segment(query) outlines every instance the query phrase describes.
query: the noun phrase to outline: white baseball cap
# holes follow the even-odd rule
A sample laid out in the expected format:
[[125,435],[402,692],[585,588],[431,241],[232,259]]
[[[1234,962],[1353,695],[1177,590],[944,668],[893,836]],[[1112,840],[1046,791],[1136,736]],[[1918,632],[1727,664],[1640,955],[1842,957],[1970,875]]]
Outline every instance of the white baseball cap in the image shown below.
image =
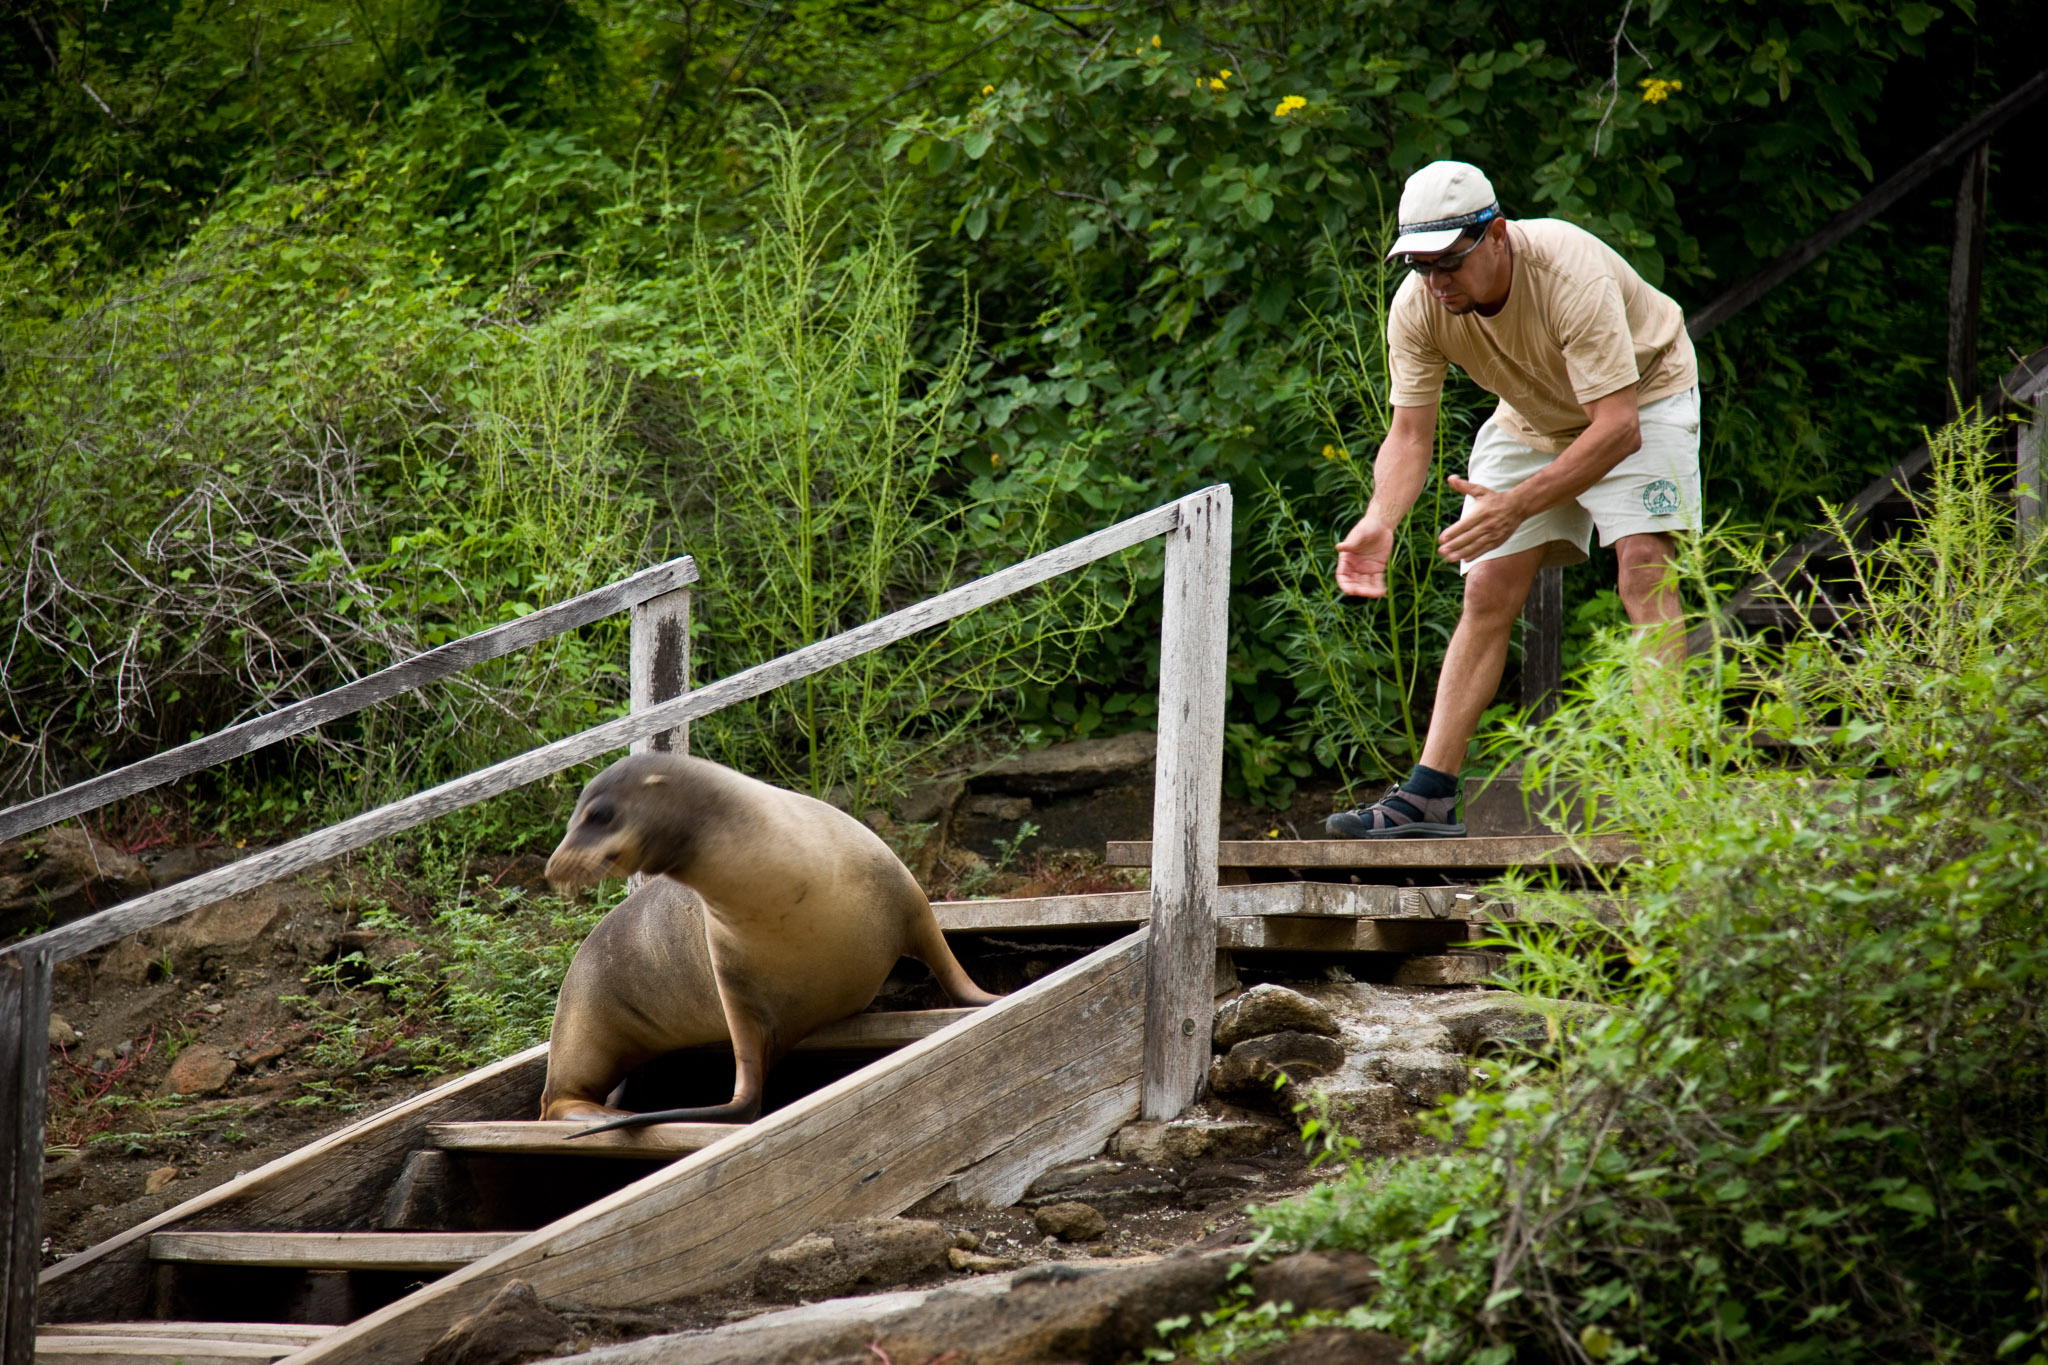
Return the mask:
[[1399,236],[1387,253],[1389,258],[1406,253],[1436,253],[1450,248],[1464,232],[1501,216],[1494,190],[1484,173],[1469,163],[1444,160],[1430,163],[1412,174],[1405,183],[1398,209]]

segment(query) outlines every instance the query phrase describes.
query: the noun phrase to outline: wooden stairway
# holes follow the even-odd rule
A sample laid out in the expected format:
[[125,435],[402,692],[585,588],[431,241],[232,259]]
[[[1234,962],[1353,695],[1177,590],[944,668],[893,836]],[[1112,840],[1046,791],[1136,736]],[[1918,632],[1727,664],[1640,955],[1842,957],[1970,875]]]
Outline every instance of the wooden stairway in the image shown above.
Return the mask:
[[[985,1008],[864,1013],[819,1031],[779,1067],[814,1084],[750,1124],[665,1124],[572,1140],[581,1124],[533,1122],[547,1059],[542,1045],[375,1114],[44,1271],[37,1353],[52,1362],[389,1361],[411,1365],[456,1318],[481,1306],[509,1277],[527,1278],[546,1301],[619,1309],[696,1293],[741,1270],[756,1256],[824,1224],[924,1207],[1011,1204],[1043,1169],[1099,1151],[1114,1131],[1138,1115],[1144,1051],[1144,988],[1151,892],[941,903],[934,910],[963,953],[1000,935],[1078,940],[1077,959]],[[1227,886],[1220,889],[1219,949],[1240,962],[1294,955],[1383,965],[1382,979],[1443,986],[1478,979],[1485,961],[1459,952],[1477,922],[1500,911],[1469,888],[1290,881]],[[706,1048],[681,1066],[731,1065]],[[655,1091],[638,1108],[679,1102]]]

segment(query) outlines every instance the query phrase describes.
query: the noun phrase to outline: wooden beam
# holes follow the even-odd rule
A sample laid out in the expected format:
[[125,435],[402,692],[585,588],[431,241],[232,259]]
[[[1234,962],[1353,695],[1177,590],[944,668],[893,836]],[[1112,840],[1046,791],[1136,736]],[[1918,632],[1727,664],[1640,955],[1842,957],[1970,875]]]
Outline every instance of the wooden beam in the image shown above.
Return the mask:
[[94,1322],[43,1324],[38,1334],[46,1339],[80,1336],[255,1342],[269,1344],[288,1344],[296,1348],[320,1339],[337,1329],[332,1325],[288,1323],[246,1323],[195,1321],[151,1321],[130,1322]]
[[900,1212],[954,1179],[995,1171],[982,1188],[992,1201],[1011,1203],[1038,1171],[1078,1146],[1092,1152],[1137,1112],[1143,1050],[1145,930],[1137,932],[1020,990],[949,1028],[768,1115],[733,1137],[664,1167],[618,1192],[347,1326],[291,1359],[294,1365],[412,1365],[455,1319],[479,1308],[512,1276],[528,1280],[542,1300],[602,1308],[661,1302],[697,1292],[741,1273],[761,1254],[823,1225]]
[[1687,332],[1697,341],[1826,252],[1962,154],[1990,136],[2048,93],[2048,69],[2043,70],[1910,162],[1814,234],[1807,237],[1757,273],[1690,315]]
[[[1468,919],[1480,902],[1473,887],[1409,887],[1292,881],[1219,886],[1216,912],[1223,918],[1280,915],[1375,919]],[[1056,929],[1135,926],[1147,922],[1151,912],[1151,892],[1133,891],[1081,895],[934,903],[932,907],[943,932],[999,933]]]
[[1440,953],[1447,945],[1465,940],[1468,925],[1460,920],[1350,920],[1325,917],[1264,917],[1227,918],[1219,922],[1219,946],[1232,951]]
[[1978,332],[1987,204],[1990,144],[1986,139],[1964,157],[1957,196],[1948,308],[1948,371],[1951,419],[1978,389]]
[[525,1234],[494,1232],[298,1232],[240,1231],[232,1232],[158,1232],[150,1237],[149,1254],[151,1261],[215,1265],[287,1267],[344,1271],[373,1270],[443,1272],[461,1267],[492,1254],[519,1240]]
[[1562,636],[1564,628],[1561,567],[1546,567],[1539,570],[1523,610],[1521,702],[1539,720],[1547,720],[1557,710],[1562,690]]
[[8,1222],[0,1230],[0,1358],[8,1365],[33,1365],[43,1203],[44,1124],[48,1079],[51,960],[46,952],[32,951],[0,960],[0,1205]]
[[1152,866],[1150,940],[1148,955],[1143,1117],[1171,1120],[1197,1096],[1209,1066],[1216,949],[1217,861],[1227,669],[1232,503],[1228,486],[1219,486],[1183,503],[1183,514],[1166,542],[1153,826],[1157,856]]
[[440,1150],[472,1154],[561,1156],[653,1160],[669,1160],[701,1150],[745,1127],[735,1123],[662,1123],[579,1138],[574,1136],[590,1126],[589,1120],[531,1121],[479,1121],[430,1125],[427,1140]]
[[2017,442],[2015,480],[2017,491],[2015,510],[2018,536],[2024,543],[2040,533],[2043,522],[2044,499],[2048,499],[2048,487],[2044,487],[2043,480],[2048,474],[2048,401],[2039,401],[2030,419],[2019,427]]
[[[629,678],[630,710],[639,711],[684,694],[690,684],[690,588],[684,587],[633,606],[630,625]],[[632,752],[688,753],[688,725],[685,721],[673,729],[645,737],[633,743]]]
[[150,1337],[124,1333],[92,1336],[77,1335],[39,1336],[36,1344],[37,1358],[44,1365],[255,1365],[285,1357],[303,1348],[303,1343],[269,1343],[231,1338],[203,1338],[178,1335]]
[[[1569,868],[1617,866],[1638,854],[1632,843],[1609,835],[1576,841],[1588,851],[1584,857],[1565,836],[1516,836],[1449,839],[1225,841],[1218,846],[1219,867],[1321,869],[1372,871],[1495,872],[1530,866]],[[1104,862],[1112,866],[1149,866],[1154,845],[1148,841],[1110,841]]]
[[544,1043],[372,1114],[47,1268],[40,1280],[44,1320],[95,1320],[113,1316],[143,1318],[150,1310],[149,1237],[159,1231],[264,1227],[272,1229],[350,1229],[370,1226],[409,1155],[425,1145],[431,1123],[503,1118],[507,1113],[537,1113],[548,1051]]
[[1134,546],[1174,528],[1185,505],[1208,496],[1202,492],[1139,515],[958,588],[641,711],[620,717],[335,825],[74,922],[26,942],[44,944],[55,961],[64,961],[203,906],[310,868],[339,855],[613,751],[644,738],[788,684]]
[[263,748],[390,698],[592,622],[696,580],[695,561],[685,556],[640,572],[615,583],[424,652],[348,684],[78,784],[0,811],[0,842]]

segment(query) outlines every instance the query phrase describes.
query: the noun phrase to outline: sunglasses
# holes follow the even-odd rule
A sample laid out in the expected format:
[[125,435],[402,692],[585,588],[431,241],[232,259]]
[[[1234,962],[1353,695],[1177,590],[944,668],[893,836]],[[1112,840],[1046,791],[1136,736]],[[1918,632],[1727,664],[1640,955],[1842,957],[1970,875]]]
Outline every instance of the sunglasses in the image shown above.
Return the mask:
[[1431,275],[1456,273],[1462,266],[1466,259],[1484,243],[1485,237],[1483,231],[1481,236],[1464,250],[1453,254],[1438,254],[1433,259],[1425,260],[1403,255],[1402,260],[1414,273],[1426,277]]

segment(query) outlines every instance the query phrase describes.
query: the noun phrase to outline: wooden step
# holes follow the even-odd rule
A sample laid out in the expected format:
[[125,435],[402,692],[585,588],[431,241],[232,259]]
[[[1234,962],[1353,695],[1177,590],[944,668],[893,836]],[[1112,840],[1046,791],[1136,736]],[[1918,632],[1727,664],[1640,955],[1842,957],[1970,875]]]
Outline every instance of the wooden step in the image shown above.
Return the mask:
[[35,1341],[35,1359],[53,1365],[261,1365],[299,1352],[311,1342],[275,1343],[185,1336],[101,1335],[50,1335],[40,1331]]
[[[1414,871],[1473,873],[1497,873],[1523,867],[1585,868],[1618,866],[1637,853],[1633,843],[1608,835],[1580,841],[1589,851],[1583,857],[1563,835],[1441,839],[1220,841],[1218,868],[1283,868],[1364,871],[1391,873]],[[1109,866],[1148,867],[1151,863],[1151,841],[1110,841],[1104,859]]]
[[224,1265],[265,1266],[348,1271],[371,1270],[444,1272],[465,1266],[519,1240],[523,1233],[384,1232],[372,1233],[305,1232],[206,1232],[155,1232],[149,1238],[149,1256],[152,1261]]
[[[1369,919],[1469,919],[1482,901],[1473,887],[1407,887],[1309,882],[1273,882],[1219,887],[1219,914],[1230,917],[1299,916]],[[1064,928],[1129,928],[1148,921],[1151,910],[1151,892],[1141,890],[1080,895],[933,903],[934,913],[943,932],[999,933]]]
[[431,1145],[442,1150],[478,1154],[566,1156],[666,1160],[696,1152],[748,1126],[735,1123],[662,1123],[579,1138],[572,1136],[592,1125],[591,1119],[552,1121],[463,1122],[429,1125],[426,1136]]
[[248,1323],[197,1321],[135,1321],[131,1322],[80,1322],[39,1324],[36,1332],[43,1337],[69,1336],[167,1338],[249,1342],[299,1347],[321,1339],[337,1330],[333,1325],[286,1323]]

